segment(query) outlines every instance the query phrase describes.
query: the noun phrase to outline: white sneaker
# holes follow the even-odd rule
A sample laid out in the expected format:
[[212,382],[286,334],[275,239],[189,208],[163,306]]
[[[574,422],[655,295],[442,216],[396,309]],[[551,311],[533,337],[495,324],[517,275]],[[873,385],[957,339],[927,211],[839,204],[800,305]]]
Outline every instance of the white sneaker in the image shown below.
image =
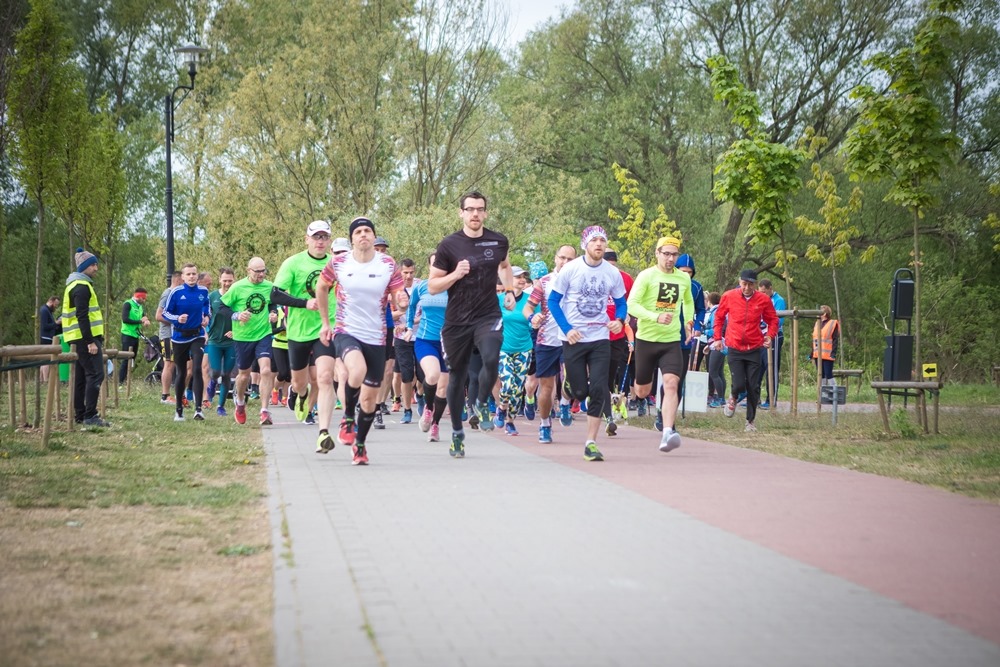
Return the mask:
[[747,421],[745,428],[745,432],[756,432],[757,430],[753,422],[749,421]]
[[185,421],[185,417],[180,414],[175,413],[174,420],[176,422],[181,422]]
[[734,415],[736,407],[736,401],[734,398],[730,397],[727,401],[723,409],[724,416],[730,419]]
[[659,451],[666,453],[675,450],[681,446],[681,436],[673,428],[665,427],[661,438],[661,442],[659,446]]

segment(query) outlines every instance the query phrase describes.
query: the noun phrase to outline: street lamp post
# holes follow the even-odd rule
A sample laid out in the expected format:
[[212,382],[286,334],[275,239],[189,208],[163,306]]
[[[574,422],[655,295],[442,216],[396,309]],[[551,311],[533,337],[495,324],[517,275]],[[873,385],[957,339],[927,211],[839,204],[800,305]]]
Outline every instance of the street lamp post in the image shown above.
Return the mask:
[[[189,86],[179,85],[165,98],[166,160],[166,192],[165,197],[166,227],[166,287],[170,286],[175,267],[174,247],[171,144],[174,138],[174,113],[176,109],[193,89],[200,55],[209,50],[191,43],[175,50],[175,54],[182,57],[187,67],[191,83]],[[179,91],[184,91],[183,95],[175,101],[175,97]]]

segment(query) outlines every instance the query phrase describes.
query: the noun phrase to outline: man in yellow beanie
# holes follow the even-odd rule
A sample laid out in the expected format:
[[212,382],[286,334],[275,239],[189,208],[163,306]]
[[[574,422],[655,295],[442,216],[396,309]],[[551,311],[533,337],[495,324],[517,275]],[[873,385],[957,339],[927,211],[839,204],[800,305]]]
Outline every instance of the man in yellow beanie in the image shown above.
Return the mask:
[[64,340],[72,346],[77,355],[74,395],[75,421],[86,426],[105,427],[111,426],[97,414],[97,401],[105,372],[103,357],[104,322],[93,284],[93,278],[99,269],[97,257],[79,247],[75,255],[76,270],[68,276],[63,298],[62,317]]

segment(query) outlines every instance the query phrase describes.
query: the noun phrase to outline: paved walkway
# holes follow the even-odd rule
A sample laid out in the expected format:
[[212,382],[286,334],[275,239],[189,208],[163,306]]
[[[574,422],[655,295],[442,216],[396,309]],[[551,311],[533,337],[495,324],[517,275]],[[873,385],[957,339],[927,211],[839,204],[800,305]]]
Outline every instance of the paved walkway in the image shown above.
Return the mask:
[[339,447],[326,456],[314,454],[315,427],[294,423],[291,411],[279,410],[277,426],[265,430],[275,562],[275,641],[278,667],[325,665],[374,666],[675,665],[790,665],[1000,665],[1000,507],[912,484],[690,439],[669,455],[658,453],[652,432],[624,427],[617,438],[600,440],[607,461],[589,464],[582,459],[583,424],[555,429],[555,445],[536,444],[536,424],[523,424],[520,438],[468,431],[466,460],[451,460],[446,442],[428,444],[416,425],[399,425],[397,413],[369,438],[370,467],[351,467],[349,451]]

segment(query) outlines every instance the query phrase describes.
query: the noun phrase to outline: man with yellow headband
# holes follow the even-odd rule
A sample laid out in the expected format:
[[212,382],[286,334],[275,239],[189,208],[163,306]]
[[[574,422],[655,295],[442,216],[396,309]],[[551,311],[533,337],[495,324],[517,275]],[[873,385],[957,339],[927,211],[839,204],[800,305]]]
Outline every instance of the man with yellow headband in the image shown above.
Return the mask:
[[635,398],[645,400],[652,390],[655,370],[659,370],[663,377],[664,395],[661,407],[663,429],[659,451],[668,452],[681,446],[681,438],[674,428],[679,396],[678,388],[684,365],[681,343],[682,334],[688,342],[693,336],[692,321],[681,322],[681,313],[695,313],[691,287],[691,278],[675,266],[682,240],[674,236],[665,236],[658,240],[656,248],[656,265],[639,273],[628,298],[628,310],[638,321],[635,348]]

